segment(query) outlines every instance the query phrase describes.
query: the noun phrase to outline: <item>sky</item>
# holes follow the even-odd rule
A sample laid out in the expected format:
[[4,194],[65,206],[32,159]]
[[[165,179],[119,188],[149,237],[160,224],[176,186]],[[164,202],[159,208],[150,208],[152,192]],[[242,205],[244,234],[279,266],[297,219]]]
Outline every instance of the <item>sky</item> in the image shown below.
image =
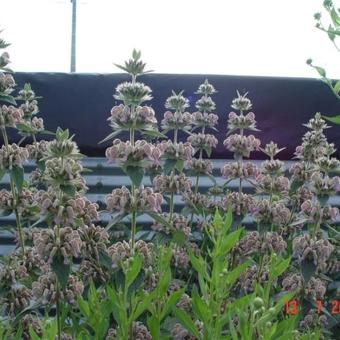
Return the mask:
[[[312,58],[314,63],[326,68],[328,77],[340,78],[339,55],[326,35],[315,28],[314,13],[322,10],[322,0],[112,0],[78,0],[77,25],[77,72],[88,72],[109,73],[120,72],[112,63],[121,63],[129,57],[133,48],[140,49],[148,67],[158,73],[213,74],[302,77],[318,77],[314,70],[306,65],[306,59]],[[0,28],[4,30],[2,37],[13,45],[8,48],[12,62],[11,66],[14,71],[45,72],[68,72],[70,67],[71,21],[71,0],[1,0]]]

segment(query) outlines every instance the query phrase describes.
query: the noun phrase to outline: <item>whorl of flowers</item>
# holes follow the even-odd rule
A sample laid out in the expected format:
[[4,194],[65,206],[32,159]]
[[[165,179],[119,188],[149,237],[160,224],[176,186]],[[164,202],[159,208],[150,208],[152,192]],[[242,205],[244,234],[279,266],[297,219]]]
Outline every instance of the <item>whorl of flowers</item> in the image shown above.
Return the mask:
[[200,251],[200,250],[196,243],[191,242],[187,242],[185,246],[181,246],[175,243],[172,247],[172,258],[171,262],[174,267],[179,270],[187,270],[190,262],[188,253],[189,249],[197,256],[199,255]]
[[336,207],[332,207],[328,205],[324,206],[323,206],[318,202],[313,201],[311,199],[304,201],[301,205],[301,211],[304,217],[308,219],[310,222],[321,223],[335,221],[337,218],[339,214],[339,209]]
[[12,193],[9,191],[5,189],[1,189],[0,192],[0,210],[3,211],[10,211],[12,210],[14,206],[14,202]]
[[12,75],[10,74],[8,74],[0,73],[0,92],[7,95],[11,94],[14,90],[14,88],[16,85],[15,81]]
[[194,126],[201,127],[212,128],[216,126],[218,122],[218,117],[216,114],[197,111],[197,112],[192,113],[192,123]]
[[284,252],[287,248],[287,244],[284,240],[282,236],[275,232],[270,232],[266,233],[262,239],[258,231],[253,232],[248,232],[240,241],[237,246],[238,252],[242,255],[247,255],[256,252],[266,252],[270,253],[274,252],[279,254]]
[[[151,334],[149,332],[147,328],[143,323],[134,321],[132,325],[132,336],[131,334],[132,339],[141,340],[152,340]],[[118,340],[117,330],[113,328],[110,328],[107,333],[105,340]]]
[[37,142],[36,143],[27,145],[26,148],[28,150],[29,154],[29,159],[38,160],[42,159],[46,154],[48,147],[49,142],[45,141],[46,140],[42,140]]
[[340,177],[336,176],[330,178],[330,177],[319,172],[314,172],[311,176],[311,191],[314,193],[318,196],[326,196],[333,195],[340,191]]
[[302,182],[309,181],[311,176],[315,170],[315,168],[311,163],[302,161],[300,162],[294,162],[289,169],[289,173],[291,174],[293,180],[297,180]]
[[328,173],[337,171],[340,167],[340,161],[337,159],[333,157],[330,158],[325,156],[326,157],[322,157],[318,158],[315,162],[316,167],[317,165],[318,170],[324,173]]
[[240,287],[242,291],[246,292],[244,293],[249,293],[254,291],[255,285],[257,283],[261,283],[259,284],[264,285],[268,280],[268,275],[269,275],[267,267],[264,267],[258,279],[257,278],[258,268],[256,264],[255,264],[245,270],[241,275],[238,281]]
[[13,286],[12,286],[10,290],[5,295],[0,297],[0,311],[6,314],[10,314],[15,316],[29,306],[32,295],[30,289],[23,285],[18,284]]
[[106,158],[111,162],[116,161],[125,162],[129,161],[134,162],[140,162],[146,159],[160,165],[160,158],[162,154],[161,150],[144,140],[138,140],[134,145],[129,141],[124,142],[119,139],[115,139],[112,146],[106,149]]
[[191,191],[192,184],[191,180],[182,173],[178,175],[169,176],[163,175],[159,175],[154,178],[153,183],[155,190],[160,192],[161,193],[177,193],[177,194]]
[[247,113],[244,117],[244,115],[238,115],[234,112],[230,112],[228,116],[228,129],[230,130],[243,129],[255,130],[256,132],[256,125],[255,114],[252,112]]
[[73,257],[78,257],[81,255],[82,241],[78,231],[74,230],[70,227],[63,227],[58,230],[57,226],[53,229],[43,229],[38,233],[34,234],[33,242],[37,252],[42,259],[51,264],[56,256],[61,255],[63,258],[65,264],[69,264]]
[[56,224],[61,224],[64,226],[76,227],[80,224],[90,225],[92,221],[96,221],[99,220],[98,207],[99,209],[98,203],[93,203],[83,196],[77,193],[74,198],[69,199],[64,202],[60,202],[57,192],[52,188],[50,188],[46,191],[39,191],[35,197],[41,208],[40,213],[44,216],[48,216]]
[[122,128],[126,128],[131,126],[134,122],[138,128],[139,127],[154,126],[157,122],[153,108],[146,106],[138,106],[132,111],[130,107],[126,105],[121,104],[117,106],[114,106],[111,110],[111,115],[108,119],[111,123],[112,127]]
[[33,296],[43,304],[51,304],[55,303],[58,298],[65,300],[74,307],[76,304],[76,297],[82,294],[84,290],[84,285],[76,276],[72,275],[69,276],[67,284],[65,288],[59,292],[60,296],[57,296],[57,278],[54,273],[49,271],[49,272],[42,274],[38,279],[38,280],[32,283],[32,292]]
[[188,112],[181,112],[177,111],[175,112],[167,111],[164,113],[164,117],[161,122],[161,126],[163,130],[170,131],[168,130],[182,129],[189,130],[191,126],[192,122],[192,115]]
[[184,112],[186,108],[190,107],[189,100],[182,95],[183,92],[179,92],[181,93],[177,94],[173,91],[172,90],[172,95],[166,99],[165,106],[165,108],[179,112]]
[[190,170],[196,174],[207,175],[211,175],[213,171],[213,164],[210,160],[206,159],[201,159],[193,158],[187,162],[187,166],[189,170]]
[[234,213],[239,216],[245,216],[250,210],[253,207],[254,203],[254,199],[252,195],[236,192],[230,192],[222,199],[222,203],[221,204],[225,211],[227,211],[229,207],[232,209],[233,213]]
[[45,158],[47,159],[54,158],[69,158],[77,160],[78,159],[82,158],[82,156],[79,152],[79,149],[76,143],[70,138],[58,138],[56,139],[51,141],[46,144]]
[[233,134],[226,138],[223,144],[229,151],[233,152],[237,156],[249,157],[250,153],[251,152],[255,150],[259,150],[261,143],[259,139],[255,138],[255,136],[251,135],[247,136],[235,134]]
[[114,189],[111,194],[106,195],[106,199],[107,209],[112,212],[112,211],[121,212],[130,212],[138,210],[139,211],[146,211],[161,212],[161,205],[163,201],[163,196],[159,193],[154,192],[152,188],[148,187],[144,188],[139,188],[135,189],[135,196],[133,196],[129,189],[124,186],[122,188]]
[[300,292],[304,289],[305,296],[314,300],[317,299],[323,299],[326,292],[326,288],[325,284],[321,279],[313,277],[307,282],[304,287],[303,281],[303,277],[299,274],[295,274],[290,274],[285,277],[282,281],[282,287],[284,291],[290,291],[294,290]]
[[152,252],[153,248],[153,243],[147,243],[142,240],[138,240],[135,244],[135,248],[133,250],[130,243],[132,242],[128,242],[124,241],[115,243],[109,247],[107,251],[112,260],[112,267],[115,268],[119,266],[122,266],[125,261],[129,261],[133,255],[133,253],[139,254],[143,260],[143,268],[148,268],[152,264],[153,256]]
[[30,340],[31,338],[30,333],[30,329],[31,329],[40,337],[44,336],[43,335],[41,325],[37,316],[33,314],[27,314],[23,316],[21,324],[22,324],[22,329],[23,331],[22,336],[23,340]]
[[29,156],[28,150],[25,148],[21,147],[14,143],[12,144],[7,146],[3,145],[0,149],[0,169],[12,170],[14,166],[15,167],[22,167],[24,162],[28,160]]
[[10,127],[15,128],[17,124],[21,122],[24,114],[22,110],[15,107],[11,105],[9,106],[4,105],[0,106],[0,127],[4,128],[6,127]]
[[216,208],[220,208],[221,204],[219,200],[215,200],[206,195],[199,192],[196,193],[191,191],[189,192],[183,193],[183,198],[186,204],[190,207],[199,209],[204,211],[208,214],[214,214],[216,210]]
[[83,260],[80,265],[79,270],[79,276],[85,284],[89,284],[92,281],[97,284],[102,284],[106,283],[109,279],[109,275],[110,275],[107,269],[106,268],[101,266],[96,262],[91,259],[92,260]]
[[255,178],[259,173],[259,171],[257,167],[254,163],[250,162],[246,162],[242,164],[242,166],[237,162],[230,162],[226,164],[225,164],[221,170],[222,174],[223,177],[228,180],[239,178]]
[[183,143],[183,142],[174,143],[170,140],[166,140],[168,141],[162,141],[161,143],[157,144],[157,148],[162,151],[161,152],[164,158],[169,159],[187,160],[191,160],[194,153],[194,150],[191,144],[188,142]]
[[288,178],[283,176],[278,176],[273,178],[269,175],[267,175],[259,174],[256,178],[256,189],[258,193],[277,194],[275,195],[287,196],[289,191],[290,186],[290,182]]
[[[25,278],[25,275],[30,275],[33,273],[37,273],[45,268],[46,268],[46,264],[38,255],[35,248],[26,246],[23,254],[16,252],[12,254],[12,263],[16,263],[21,270],[18,271],[18,274],[22,277],[20,278]],[[18,241],[16,240],[17,245],[18,245]],[[16,236],[16,239],[18,239],[18,236]]]
[[44,174],[44,180],[49,184],[53,186],[59,187],[61,185],[66,185],[68,184],[77,186],[80,189],[86,189],[86,186],[84,180],[81,175],[83,168],[81,164],[77,161],[71,158],[64,158],[66,159],[58,158],[51,158],[53,159],[48,159],[45,163],[46,168]]
[[319,315],[316,310],[311,309],[301,320],[299,324],[299,328],[302,329],[300,330],[325,328],[329,325],[328,320],[326,315]]
[[253,216],[258,223],[271,224],[273,223],[276,226],[280,227],[287,226],[290,222],[291,217],[291,213],[289,209],[282,203],[278,202],[271,202],[266,199],[258,201],[252,206],[250,210]]
[[311,238],[310,234],[305,234],[295,238],[293,241],[293,250],[296,257],[297,255],[299,262],[308,261],[312,261],[321,271],[327,267],[327,262],[331,255],[334,249],[333,245],[329,241],[325,239],[319,239],[315,240]]
[[14,259],[9,259],[8,263],[1,263],[0,261],[0,281],[2,286],[11,286],[15,284],[19,281],[23,279],[28,277],[28,272],[26,267],[22,262],[18,262],[14,260],[17,258],[12,258]]
[[[25,102],[21,104],[19,108],[23,111],[24,115],[24,117],[30,117],[33,115],[37,114],[39,111],[38,103],[37,100],[31,99],[30,100],[26,100]],[[24,99],[28,97],[27,95],[23,96],[24,95],[20,95],[20,92],[23,92],[19,90],[19,96]],[[34,93],[33,90],[32,92]]]
[[16,208],[17,210],[20,214],[23,219],[32,219],[36,218],[39,213],[40,209],[39,205],[36,199],[37,197],[37,189],[33,188],[23,188],[21,192],[19,193],[17,197]]
[[279,160],[266,160],[262,162],[261,167],[261,172],[263,175],[267,175],[276,176],[281,175],[284,171],[284,162],[283,162]]
[[116,87],[116,92],[113,97],[118,100],[123,101],[125,105],[132,105],[137,106],[144,102],[152,99],[151,95],[152,91],[150,87],[140,82],[123,82]]
[[241,111],[247,111],[251,110],[252,106],[252,104],[250,100],[247,96],[248,92],[243,95],[241,95],[237,90],[237,94],[238,96],[232,100],[231,108]]
[[216,106],[214,102],[211,97],[207,96],[202,96],[201,98],[197,100],[195,105],[197,109],[201,112],[210,112],[214,110],[215,110]]
[[218,143],[218,142],[217,138],[213,135],[209,134],[198,133],[194,133],[187,138],[188,142],[192,144],[193,147],[197,150],[203,149],[204,150],[209,150],[216,147]]
[[[178,231],[183,233],[186,237],[189,237],[191,233],[191,228],[190,228],[188,219],[184,216],[176,213],[174,213],[170,222],[172,227],[171,229],[165,225],[161,223],[156,221],[152,224],[151,228],[156,231],[161,231],[167,234],[169,234],[174,231]],[[169,220],[170,213],[163,213],[162,216],[163,216],[165,220]]]
[[335,152],[334,144],[329,144],[323,132],[324,129],[328,127],[325,122],[321,117],[321,113],[316,113],[314,118],[311,119],[305,126],[312,130],[305,133],[302,144],[296,148],[295,154],[297,158],[306,161],[310,161],[315,162],[319,158],[323,156],[329,156]]
[[109,235],[107,231],[103,228],[99,226],[96,226],[93,224],[89,225],[84,225],[83,227],[78,229],[79,234],[82,241],[82,251],[86,258],[94,258],[99,260],[99,252],[105,252],[109,243]]
[[177,268],[187,270],[189,266],[189,256],[185,247],[182,247],[178,245],[174,245],[172,251],[172,263],[175,268]]

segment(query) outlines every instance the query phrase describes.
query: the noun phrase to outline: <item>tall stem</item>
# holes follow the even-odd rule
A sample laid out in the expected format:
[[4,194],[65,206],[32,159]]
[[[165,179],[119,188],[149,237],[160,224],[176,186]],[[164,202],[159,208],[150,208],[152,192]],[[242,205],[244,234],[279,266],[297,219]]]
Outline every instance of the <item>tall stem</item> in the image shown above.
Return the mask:
[[[137,217],[136,206],[135,197],[136,187],[134,183],[132,181],[131,186],[131,194],[132,198],[133,208],[131,223],[131,244],[132,252],[134,252],[135,243],[136,227],[136,215]],[[130,142],[133,147],[135,144],[135,116],[134,118],[135,108],[133,104],[131,107],[131,115],[133,118],[133,124],[131,128],[130,129]],[[135,82],[135,78],[133,78],[133,82]]]
[[[23,233],[21,223],[21,219],[17,206],[18,201],[19,197],[18,193],[15,187],[15,184],[12,178],[12,176],[10,176],[10,182],[11,192],[14,199],[14,209],[16,220],[16,226],[18,231],[19,237],[19,244],[21,249],[22,257],[24,254],[25,249]],[[9,145],[7,133],[5,127],[2,127],[1,129],[4,142],[7,149],[9,148]]]
[[[174,194],[172,191],[170,195],[169,213],[169,222],[171,223],[173,217],[174,209]],[[174,147],[177,144],[178,140],[178,129],[175,129],[174,132],[174,136],[173,141]],[[172,179],[173,181],[175,174],[175,169],[171,172]]]
[[61,332],[62,334],[61,327],[61,319],[60,302],[60,286],[57,278],[56,285],[56,308],[57,324],[57,328],[58,332],[57,337],[58,335],[58,340],[61,340]]

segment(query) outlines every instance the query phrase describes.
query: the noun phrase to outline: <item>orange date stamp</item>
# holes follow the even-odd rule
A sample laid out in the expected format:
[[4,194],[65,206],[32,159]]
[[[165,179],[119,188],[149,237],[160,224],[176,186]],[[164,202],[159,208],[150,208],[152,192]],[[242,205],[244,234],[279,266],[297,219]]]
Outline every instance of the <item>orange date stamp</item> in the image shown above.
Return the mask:
[[[296,299],[292,299],[285,302],[284,309],[285,314],[290,315],[296,315],[298,314],[300,310],[298,301]],[[330,301],[330,314],[335,315],[339,315],[340,313],[340,300],[335,299]],[[316,300],[316,310],[317,314],[322,314],[323,310],[325,304],[323,300]]]

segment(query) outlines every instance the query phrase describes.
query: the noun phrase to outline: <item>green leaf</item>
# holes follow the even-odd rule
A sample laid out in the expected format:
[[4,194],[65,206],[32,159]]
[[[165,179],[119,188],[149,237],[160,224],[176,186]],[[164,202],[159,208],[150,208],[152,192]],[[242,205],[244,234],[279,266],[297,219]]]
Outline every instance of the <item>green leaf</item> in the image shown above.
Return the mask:
[[142,129],[139,131],[144,135],[146,135],[152,137],[167,138],[167,136],[160,132],[156,130]]
[[193,267],[199,275],[200,274],[205,280],[210,281],[207,270],[207,266],[204,260],[200,255],[200,257],[196,257],[190,249],[189,252],[189,258],[191,263]]
[[141,270],[143,261],[141,256],[140,255],[136,255],[133,259],[132,263],[130,263],[128,268],[125,274],[126,282],[127,287],[129,287],[133,282],[136,278],[140,271]]
[[76,187],[75,189],[74,185],[68,184],[66,185],[60,185],[60,188],[63,193],[70,197],[74,197],[76,193]]
[[181,289],[180,289],[171,294],[166,303],[162,311],[161,317],[160,319],[161,321],[171,312],[174,307],[178,302],[182,296],[185,291],[183,288]]
[[300,266],[302,275],[304,279],[305,283],[308,283],[312,276],[315,274],[317,267],[312,260],[305,260],[303,261],[302,261]]
[[106,137],[97,144],[99,144],[103,143],[115,137],[120,134],[123,130],[119,129],[111,133]]
[[221,241],[214,250],[214,256],[218,257],[221,256],[225,256],[230,250],[238,241],[243,230],[243,228],[239,228],[241,229],[236,230],[229,234],[223,237]]
[[333,88],[334,92],[339,93],[340,91],[340,80],[338,80],[335,84]]
[[324,115],[321,117],[335,124],[340,125],[340,115],[333,116],[329,117],[330,116],[324,116]]
[[13,105],[16,105],[16,102],[13,96],[7,95],[0,93],[0,102],[6,102]]
[[55,132],[54,132],[47,130],[43,130],[39,132],[41,133],[39,134],[47,135],[51,135],[55,136]]
[[41,340],[41,338],[36,334],[31,325],[29,327],[29,334],[31,339],[34,340]]
[[250,261],[247,261],[239,265],[234,269],[226,274],[226,284],[231,285],[235,284],[234,283],[245,270],[251,263]]
[[10,169],[10,174],[11,178],[15,184],[19,192],[21,192],[23,187],[24,177],[24,171],[22,167],[14,166],[11,171]]
[[139,187],[142,182],[144,175],[144,168],[140,166],[133,166],[129,165],[124,169],[125,173],[129,176],[132,182],[135,186]]
[[317,66],[313,66],[317,71],[321,77],[326,77],[326,72],[324,68]]
[[107,230],[111,229],[111,228],[122,220],[126,215],[126,213],[124,212],[120,213],[118,213],[110,220],[105,228]]
[[177,161],[176,159],[166,159],[163,166],[164,170],[164,173],[167,175],[169,175],[174,168],[175,168]]
[[56,275],[60,284],[62,288],[65,288],[67,284],[71,268],[72,267],[68,264],[65,264],[63,260],[63,258],[57,256],[53,259],[52,266],[51,264],[52,269]]
[[151,334],[153,340],[154,339],[160,339],[160,324],[159,320],[155,315],[151,315],[147,320],[147,324]]
[[283,260],[278,263],[274,263],[274,265],[270,268],[269,275],[271,279],[277,278],[285,272],[289,265],[291,260],[291,258],[286,258],[288,259]]
[[174,313],[176,317],[179,321],[190,333],[192,335],[198,338],[199,339],[201,339],[201,336],[197,329],[195,324],[194,322],[186,312],[177,308],[174,308]]
[[89,318],[90,314],[90,310],[88,302],[84,300],[80,295],[79,297],[78,295],[77,300],[78,307],[82,314],[87,318]]
[[184,161],[182,160],[177,160],[175,167],[179,172],[183,172],[184,166]]
[[192,299],[192,305],[194,313],[198,316],[199,319],[203,321],[203,323],[206,323],[207,319],[207,313],[209,308],[201,298],[195,290],[193,290],[191,295]]
[[172,226],[164,217],[157,213],[153,212],[147,212],[147,214],[151,217],[157,222],[170,229],[172,229]]
[[330,13],[331,15],[332,20],[334,25],[336,26],[340,26],[340,18],[335,9],[336,8],[332,8]]
[[31,127],[27,125],[24,123],[17,123],[16,125],[17,129],[23,132],[29,133],[33,131],[32,130]]
[[99,263],[105,267],[110,270],[112,269],[112,260],[111,258],[105,251],[101,250],[98,252],[99,258]]

